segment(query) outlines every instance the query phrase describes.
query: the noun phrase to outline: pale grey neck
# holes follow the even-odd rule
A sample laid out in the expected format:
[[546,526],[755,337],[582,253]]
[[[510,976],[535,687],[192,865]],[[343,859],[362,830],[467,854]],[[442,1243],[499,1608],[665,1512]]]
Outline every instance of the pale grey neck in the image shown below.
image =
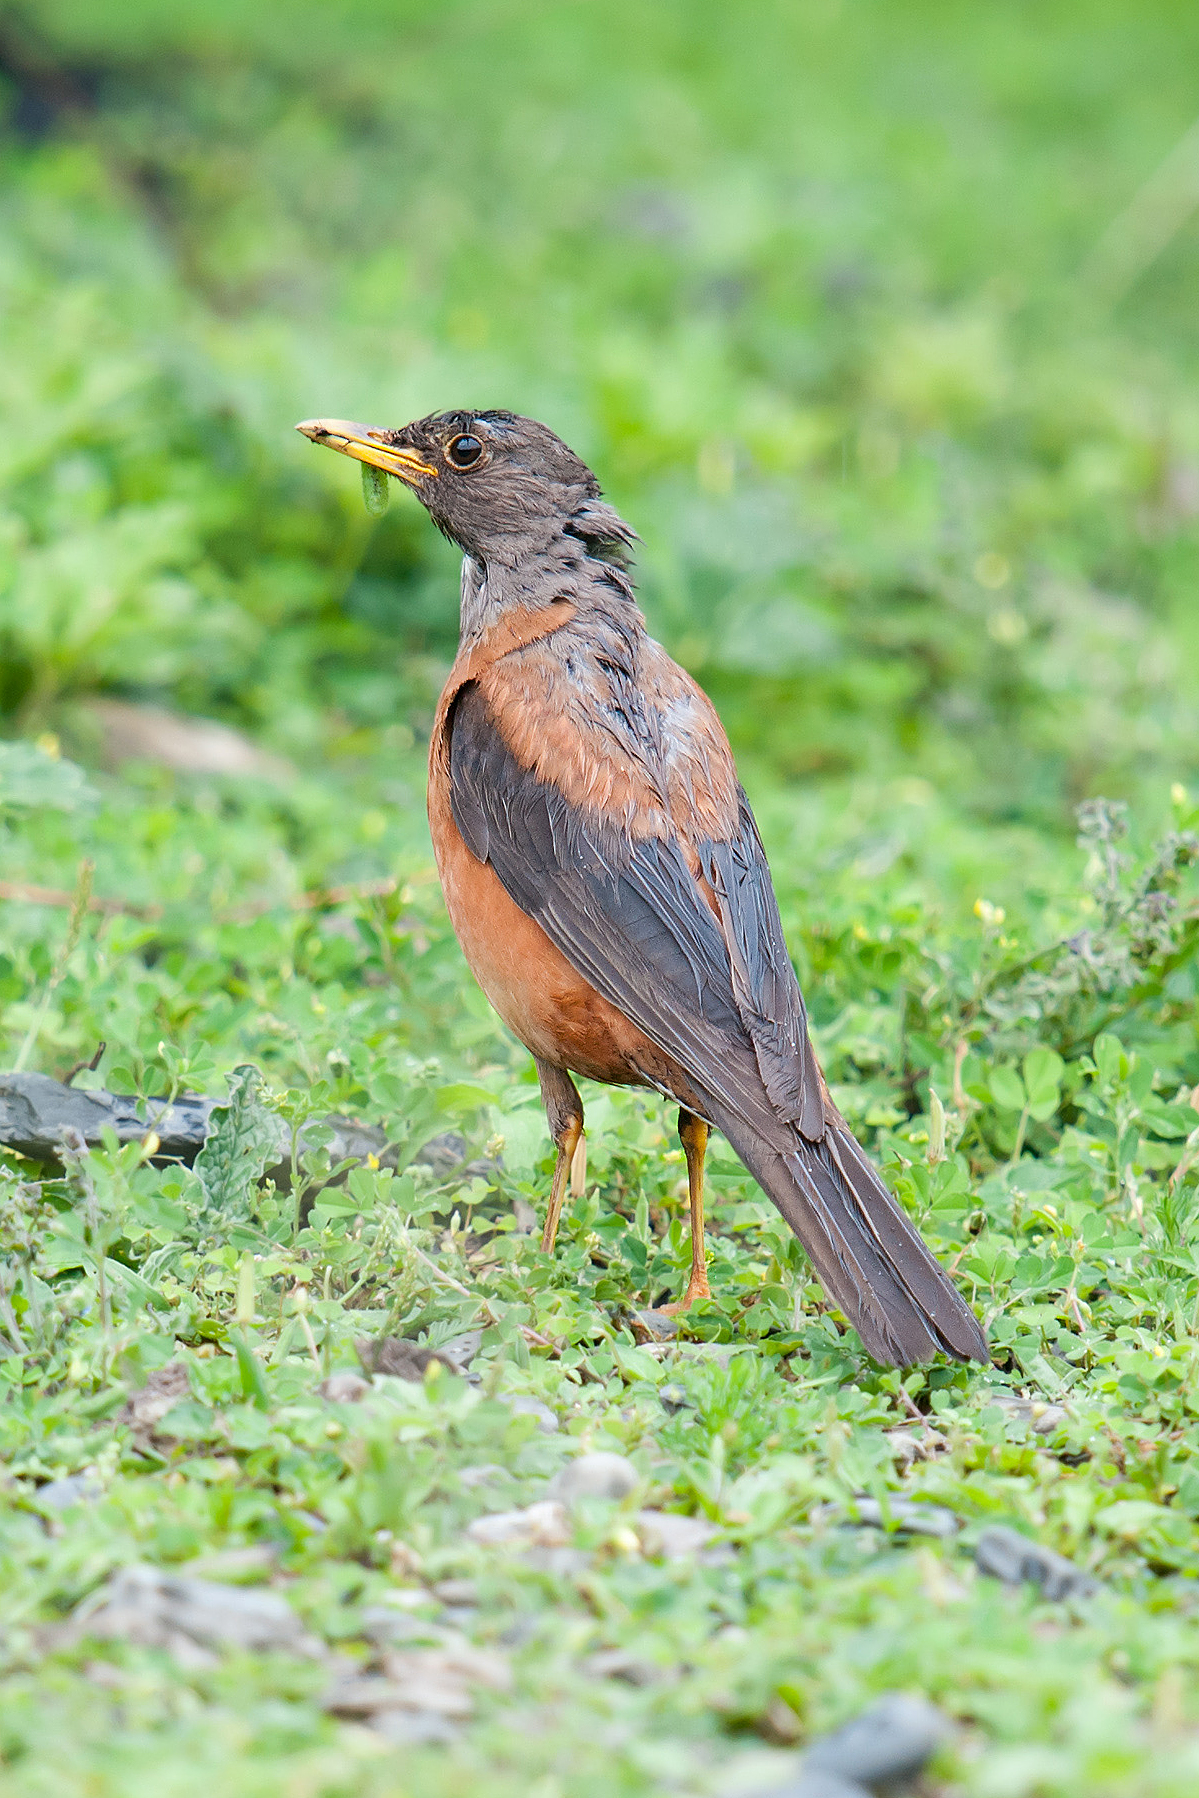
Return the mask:
[[[460,609],[460,635],[462,644],[473,642],[511,610],[548,606],[563,596],[577,600],[597,587],[609,569],[587,555],[585,547],[575,538],[560,533],[514,563],[490,560],[485,564],[469,553],[463,558]],[[606,596],[610,604],[615,595],[609,590]]]

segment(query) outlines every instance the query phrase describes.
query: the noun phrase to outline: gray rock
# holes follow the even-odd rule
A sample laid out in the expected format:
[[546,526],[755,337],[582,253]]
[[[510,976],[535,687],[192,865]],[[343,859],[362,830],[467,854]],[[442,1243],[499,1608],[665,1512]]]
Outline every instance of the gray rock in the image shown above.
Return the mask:
[[871,1798],[864,1785],[858,1785],[852,1780],[841,1780],[836,1773],[824,1773],[801,1771],[783,1785],[771,1785],[754,1793],[746,1794],[746,1798]]
[[472,1330],[447,1341],[436,1351],[439,1358],[473,1381],[477,1381],[477,1377],[470,1374],[469,1370],[472,1362],[478,1353],[482,1339],[483,1330]]
[[102,1496],[103,1489],[93,1473],[83,1472],[49,1481],[38,1487],[34,1496],[39,1507],[46,1507],[56,1513],[93,1502]]
[[[473,1714],[473,1689],[480,1686],[495,1690],[506,1690],[512,1682],[507,1660],[496,1653],[474,1647],[463,1638],[444,1632],[442,1641],[435,1647],[388,1647],[382,1654],[382,1673],[345,1673],[335,1680],[323,1699],[324,1708],[334,1714],[368,1720],[377,1725],[380,1719],[400,1717],[439,1718],[449,1723],[463,1722]],[[418,1739],[440,1739],[427,1737],[417,1725]]]
[[872,1527],[890,1529],[899,1533],[924,1535],[942,1539],[953,1538],[962,1527],[962,1521],[948,1508],[931,1503],[894,1496],[885,1502],[862,1495],[854,1498],[849,1508],[850,1519]]
[[619,1501],[636,1491],[641,1483],[641,1477],[633,1463],[623,1456],[608,1452],[597,1452],[580,1456],[560,1470],[550,1483],[548,1490],[551,1497],[570,1504],[586,1499],[603,1499]]
[[186,1397],[189,1391],[189,1377],[187,1365],[181,1361],[172,1361],[150,1373],[144,1385],[130,1394],[116,1421],[130,1424],[136,1432],[152,1433],[178,1401]]
[[537,1427],[544,1433],[557,1433],[560,1427],[557,1417],[542,1401],[531,1395],[523,1394],[502,1395],[503,1401],[514,1414],[533,1416],[537,1421]]
[[533,1546],[520,1555],[521,1563],[534,1571],[546,1573],[554,1577],[565,1579],[575,1577],[591,1568],[594,1558],[588,1551],[567,1546],[553,1547]]
[[680,1322],[677,1317],[660,1310],[648,1309],[633,1314],[631,1325],[636,1340],[640,1343],[670,1341],[679,1336]]
[[58,1162],[64,1129],[76,1130],[89,1146],[99,1145],[105,1128],[113,1129],[120,1144],[143,1140],[151,1130],[160,1138],[161,1156],[192,1161],[205,1142],[209,1118],[215,1099],[184,1095],[172,1103],[69,1087],[41,1073],[0,1071],[0,1143],[38,1161]]
[[986,1394],[986,1404],[998,1406],[1007,1416],[1030,1426],[1036,1435],[1049,1435],[1067,1420],[1067,1412],[1063,1406],[1025,1397],[1005,1391],[991,1391]]
[[890,1693],[835,1731],[812,1744],[804,1756],[803,1773],[807,1776],[819,1774],[868,1788],[915,1778],[952,1730],[949,1719],[921,1695]]
[[558,1500],[546,1499],[521,1509],[488,1514],[474,1520],[466,1529],[466,1537],[478,1546],[515,1548],[568,1546],[573,1533],[565,1504]]
[[442,1625],[432,1619],[388,1605],[374,1605],[364,1608],[361,1617],[361,1630],[364,1637],[377,1645],[384,1646],[413,1643],[435,1645],[443,1643],[447,1634]]
[[582,1662],[582,1670],[588,1678],[615,1679],[635,1687],[646,1687],[664,1678],[663,1670],[628,1649],[611,1648],[595,1651]]
[[637,1513],[637,1525],[643,1552],[648,1558],[683,1559],[696,1554],[706,1546],[716,1532],[715,1526],[701,1518],[649,1509]]
[[512,1479],[513,1477],[507,1469],[497,1464],[481,1463],[460,1468],[457,1472],[459,1483],[468,1490],[478,1486]]
[[416,1384],[421,1384],[430,1365],[436,1362],[452,1374],[462,1375],[461,1366],[440,1350],[434,1350],[402,1338],[383,1337],[355,1339],[354,1347],[366,1373],[394,1377]]
[[185,1661],[194,1659],[187,1649],[281,1650],[310,1657],[322,1650],[287,1602],[276,1593],[178,1576],[138,1563],[117,1572],[99,1592],[88,1599],[74,1613],[70,1627],[75,1640],[89,1636],[126,1640],[143,1646],[167,1649]]
[[331,1374],[318,1385],[316,1392],[329,1403],[356,1403],[371,1389],[369,1381],[353,1371],[343,1370]]
[[1099,1582],[1068,1559],[1026,1537],[1014,1529],[998,1526],[985,1530],[976,1545],[975,1560],[980,1571],[1011,1585],[1029,1583],[1038,1586],[1046,1598],[1056,1601],[1094,1596],[1101,1588]]
[[131,761],[148,763],[184,773],[229,777],[247,776],[277,784],[290,784],[296,772],[289,762],[263,749],[240,731],[218,721],[174,712],[161,707],[105,697],[90,698],[81,710],[92,730],[98,733],[103,759],[112,767]]
[[744,1798],[871,1798],[871,1794],[861,1785],[818,1770],[803,1770],[782,1784],[763,1789],[758,1788]]
[[444,1605],[458,1609],[473,1608],[479,1604],[479,1591],[475,1581],[465,1578],[447,1578],[434,1583],[431,1588],[433,1596]]
[[[98,1089],[76,1089],[37,1072],[0,1071],[0,1144],[42,1163],[60,1164],[64,1130],[75,1131],[89,1148],[100,1145],[105,1128],[113,1130],[120,1144],[143,1140],[151,1131],[160,1140],[154,1163],[180,1161],[190,1165],[204,1146],[213,1109],[226,1101],[205,1096],[184,1093],[168,1103],[165,1097],[142,1099]],[[364,1163],[372,1156],[379,1166],[395,1168],[398,1152],[383,1130],[337,1114],[320,1121],[323,1130],[333,1130],[326,1149],[332,1166],[343,1162]],[[281,1189],[290,1184],[290,1158],[265,1171]],[[313,1145],[301,1130],[300,1150]]]
[[426,1141],[411,1163],[412,1168],[427,1168],[434,1179],[443,1180],[458,1172],[465,1178],[493,1179],[503,1168],[502,1157],[466,1159],[468,1148],[465,1137],[455,1132],[444,1132]]
[[371,1719],[371,1728],[393,1745],[405,1747],[432,1746],[450,1746],[459,1739],[460,1732],[448,1718],[432,1712],[385,1709],[376,1712]]

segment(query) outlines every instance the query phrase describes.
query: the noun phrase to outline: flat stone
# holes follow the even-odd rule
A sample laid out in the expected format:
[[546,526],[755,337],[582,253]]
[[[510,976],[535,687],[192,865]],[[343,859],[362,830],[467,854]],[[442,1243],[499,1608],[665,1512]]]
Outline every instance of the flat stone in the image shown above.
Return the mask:
[[464,1467],[457,1470],[457,1477],[461,1486],[468,1490],[479,1486],[513,1478],[507,1469],[497,1464],[482,1463]]
[[569,1546],[573,1533],[566,1506],[558,1500],[547,1499],[524,1508],[487,1515],[476,1519],[467,1527],[466,1534],[469,1540],[481,1546],[494,1547],[536,1547],[555,1548]]
[[469,1379],[474,1379],[469,1370],[472,1362],[478,1353],[482,1339],[482,1330],[473,1330],[448,1340],[437,1349],[436,1354],[443,1361]]
[[317,1393],[329,1403],[356,1403],[371,1389],[370,1381],[350,1370],[344,1370],[330,1375],[317,1386]]
[[743,1794],[738,1794],[738,1798],[872,1798],[868,1789],[859,1784],[819,1770],[802,1770],[782,1784],[765,1788],[757,1787]]
[[434,1350],[401,1338],[356,1338],[354,1346],[364,1369],[368,1374],[378,1374],[398,1378],[414,1384],[422,1384],[429,1366],[436,1362],[450,1373],[461,1375],[462,1367],[446,1355],[443,1350]]
[[78,1607],[69,1626],[76,1640],[90,1636],[126,1640],[142,1646],[178,1651],[188,1660],[186,1643],[204,1649],[282,1650],[307,1656],[319,1654],[322,1646],[306,1632],[300,1618],[277,1593],[175,1575],[150,1566],[134,1564],[115,1573],[103,1588]]
[[545,1573],[557,1578],[572,1578],[590,1569],[594,1558],[588,1551],[568,1546],[535,1546],[521,1553],[520,1562],[533,1571]]
[[450,1746],[459,1739],[460,1732],[447,1717],[428,1711],[416,1711],[397,1708],[378,1710],[369,1721],[372,1729],[395,1746],[409,1747],[428,1746]]
[[83,1472],[46,1482],[37,1488],[34,1497],[39,1506],[48,1508],[56,1513],[94,1502],[102,1496],[104,1490],[93,1473]]
[[948,1718],[920,1694],[893,1693],[885,1696],[837,1730],[811,1744],[803,1758],[804,1775],[820,1774],[867,1788],[916,1778],[953,1728]]
[[889,1529],[898,1533],[922,1535],[949,1540],[963,1528],[962,1520],[947,1508],[933,1503],[896,1496],[888,1499],[885,1503],[872,1497],[860,1496],[853,1499],[848,1509],[848,1515],[851,1521],[882,1529]]
[[177,1402],[186,1397],[189,1391],[189,1377],[187,1365],[181,1361],[172,1361],[151,1373],[143,1386],[130,1394],[116,1421],[130,1424],[137,1431],[152,1431],[165,1417]]
[[544,1433],[557,1433],[560,1427],[558,1419],[546,1404],[532,1395],[525,1394],[505,1395],[500,1398],[515,1415],[530,1415],[536,1419],[538,1429]]
[[683,1559],[700,1552],[716,1533],[715,1526],[702,1518],[648,1509],[637,1513],[637,1526],[644,1554],[650,1558]]
[[660,1310],[649,1309],[632,1314],[631,1327],[636,1340],[640,1343],[670,1341],[678,1336],[680,1329],[679,1318]]
[[430,1711],[448,1716],[468,1716],[472,1708],[471,1689],[477,1686],[501,1692],[510,1689],[513,1677],[506,1658],[490,1650],[480,1649],[463,1639],[436,1649],[391,1649],[383,1655],[383,1671],[386,1679],[400,1695],[396,1708]]
[[173,712],[161,707],[98,696],[87,701],[81,709],[99,735],[103,757],[113,767],[129,761],[149,763],[184,773],[253,778],[286,785],[294,778],[294,768],[282,758],[264,750],[244,734],[218,721]]
[[595,1452],[577,1457],[555,1475],[548,1488],[550,1496],[569,1504],[588,1499],[622,1500],[634,1492],[642,1483],[641,1476],[632,1462],[625,1457],[611,1452]]
[[479,1601],[479,1594],[476,1582],[465,1578],[447,1578],[434,1583],[430,1589],[434,1597],[443,1605],[460,1609],[466,1609],[476,1607]]
[[1068,1559],[1039,1544],[1012,1528],[997,1526],[984,1531],[976,1545],[975,1561],[980,1571],[1011,1585],[1026,1583],[1038,1586],[1046,1598],[1055,1601],[1093,1596],[1101,1590],[1100,1583]]
[[1068,1412],[1062,1406],[1004,1391],[991,1391],[986,1394],[985,1404],[998,1406],[1008,1417],[1028,1425],[1036,1435],[1049,1435],[1067,1421]]
[[659,1681],[664,1677],[663,1670],[628,1649],[610,1648],[596,1651],[582,1662],[582,1671],[589,1678],[615,1679],[635,1687],[644,1687]]

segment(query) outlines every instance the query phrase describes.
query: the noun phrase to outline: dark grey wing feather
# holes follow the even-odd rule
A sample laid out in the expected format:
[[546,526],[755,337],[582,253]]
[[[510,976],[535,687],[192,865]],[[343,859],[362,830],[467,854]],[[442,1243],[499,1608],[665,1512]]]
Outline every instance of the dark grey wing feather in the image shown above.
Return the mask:
[[771,1105],[738,999],[724,934],[675,841],[653,838],[638,840],[572,809],[555,787],[539,780],[511,755],[477,688],[467,685],[456,701],[450,721],[451,803],[455,822],[473,853],[486,844],[486,856],[515,903],[538,923],[584,977],[667,1054],[679,1061],[701,1094],[717,1095],[752,1127],[783,1144],[789,1135]]
[[823,1090],[808,1034],[805,1007],[787,950],[774,891],[757,827],[744,792],[739,792],[739,830],[733,839],[703,845],[704,869],[717,897],[731,969],[732,986],[738,1010],[755,1052],[763,1082],[777,1113],[796,1125],[807,1139],[815,1141],[823,1137],[826,1121]]
[[698,844],[702,872],[715,897],[718,919],[675,840],[637,839],[571,808],[556,787],[541,781],[512,755],[475,685],[463,686],[450,717],[451,806],[466,845],[493,867],[504,888],[592,986],[644,1032],[685,1073],[691,1108],[697,1097],[802,1240],[830,1297],[855,1324],[868,1351],[882,1361],[911,1364],[943,1350],[961,1359],[987,1359],[987,1343],[972,1313],[886,1189],[835,1109],[826,1105],[760,842],[747,804],[742,803],[739,832],[730,842]]

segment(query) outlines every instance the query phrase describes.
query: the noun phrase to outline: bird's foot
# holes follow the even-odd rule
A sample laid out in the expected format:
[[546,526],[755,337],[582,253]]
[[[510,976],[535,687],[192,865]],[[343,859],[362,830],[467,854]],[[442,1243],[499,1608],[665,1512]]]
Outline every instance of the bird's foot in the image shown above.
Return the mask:
[[709,1285],[706,1274],[698,1278],[692,1277],[681,1300],[656,1308],[665,1316],[678,1316],[686,1312],[697,1300],[711,1297]]

